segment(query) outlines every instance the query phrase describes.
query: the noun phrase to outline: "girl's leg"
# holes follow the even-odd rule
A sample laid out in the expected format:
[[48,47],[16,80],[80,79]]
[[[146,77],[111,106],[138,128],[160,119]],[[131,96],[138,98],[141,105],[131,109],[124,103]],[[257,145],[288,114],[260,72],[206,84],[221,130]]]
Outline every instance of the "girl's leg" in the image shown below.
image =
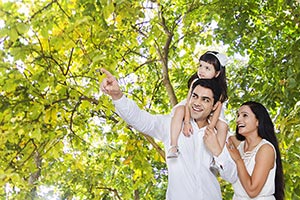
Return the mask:
[[184,117],[184,106],[182,105],[183,106],[178,106],[175,110],[174,114],[171,121],[170,134],[170,138],[171,142],[170,145],[171,145],[169,150],[168,153],[167,158],[177,158],[178,156],[179,151],[178,146],[178,142],[179,134],[181,133],[182,125]]

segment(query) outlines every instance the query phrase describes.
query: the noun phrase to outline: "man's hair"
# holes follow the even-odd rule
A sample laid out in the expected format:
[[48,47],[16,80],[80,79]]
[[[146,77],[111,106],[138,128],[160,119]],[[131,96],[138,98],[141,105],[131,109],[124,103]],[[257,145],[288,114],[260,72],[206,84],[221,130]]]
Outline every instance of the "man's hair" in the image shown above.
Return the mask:
[[200,85],[201,86],[205,88],[211,89],[213,94],[214,101],[214,105],[217,101],[219,101],[221,94],[221,90],[219,86],[218,81],[214,78],[212,79],[198,79],[193,83],[191,92],[193,92],[196,86]]

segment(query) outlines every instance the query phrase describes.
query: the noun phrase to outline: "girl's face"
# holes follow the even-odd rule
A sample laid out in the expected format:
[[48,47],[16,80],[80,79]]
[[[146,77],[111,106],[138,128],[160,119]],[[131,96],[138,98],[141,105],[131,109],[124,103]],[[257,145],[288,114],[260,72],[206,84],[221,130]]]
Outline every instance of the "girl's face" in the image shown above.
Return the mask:
[[238,129],[238,133],[244,136],[246,136],[252,133],[257,133],[259,123],[255,115],[252,111],[248,105],[244,105],[240,107],[238,111],[236,123]]
[[206,79],[211,79],[218,76],[220,72],[217,72],[215,69],[213,64],[210,64],[201,60],[200,59],[200,64],[198,68],[198,72],[197,73],[199,78],[201,79],[205,78]]

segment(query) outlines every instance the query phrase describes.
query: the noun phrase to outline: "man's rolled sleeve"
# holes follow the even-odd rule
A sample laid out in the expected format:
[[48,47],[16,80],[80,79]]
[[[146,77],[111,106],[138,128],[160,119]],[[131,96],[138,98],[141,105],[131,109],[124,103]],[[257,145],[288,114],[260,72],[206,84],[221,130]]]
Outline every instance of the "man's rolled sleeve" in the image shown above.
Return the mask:
[[235,162],[234,162],[229,153],[226,147],[226,145],[223,149],[223,150],[219,156],[214,156],[216,163],[219,168],[219,172],[221,177],[225,180],[231,183],[232,183],[236,182],[238,178],[236,166]]

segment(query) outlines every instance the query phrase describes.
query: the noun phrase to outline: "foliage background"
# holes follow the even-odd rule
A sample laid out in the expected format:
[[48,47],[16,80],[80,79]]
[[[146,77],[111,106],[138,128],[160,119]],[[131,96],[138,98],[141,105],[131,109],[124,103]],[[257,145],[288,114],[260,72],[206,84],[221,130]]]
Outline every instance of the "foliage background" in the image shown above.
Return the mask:
[[[137,102],[139,106],[153,113],[168,113],[176,103],[184,98],[187,91],[186,83],[189,76],[196,70],[198,57],[207,50],[216,50],[227,54],[230,60],[226,68],[228,81],[229,97],[227,114],[230,120],[231,130],[234,130],[234,121],[236,110],[241,103],[248,100],[261,101],[268,109],[276,126],[284,166],[286,199],[300,199],[299,144],[300,98],[299,94],[300,66],[300,56],[299,1],[287,0],[251,0],[239,1],[225,0],[221,1],[211,0],[134,1],[114,0],[73,0],[15,1],[1,0],[0,5],[0,132],[0,198],[5,199],[164,199],[167,181],[167,173],[161,144],[126,125],[116,114],[109,98],[100,92],[99,84],[103,78],[97,70],[101,67],[107,68],[117,76],[126,95]],[[221,181],[224,199],[231,199],[232,189],[228,183]]]

